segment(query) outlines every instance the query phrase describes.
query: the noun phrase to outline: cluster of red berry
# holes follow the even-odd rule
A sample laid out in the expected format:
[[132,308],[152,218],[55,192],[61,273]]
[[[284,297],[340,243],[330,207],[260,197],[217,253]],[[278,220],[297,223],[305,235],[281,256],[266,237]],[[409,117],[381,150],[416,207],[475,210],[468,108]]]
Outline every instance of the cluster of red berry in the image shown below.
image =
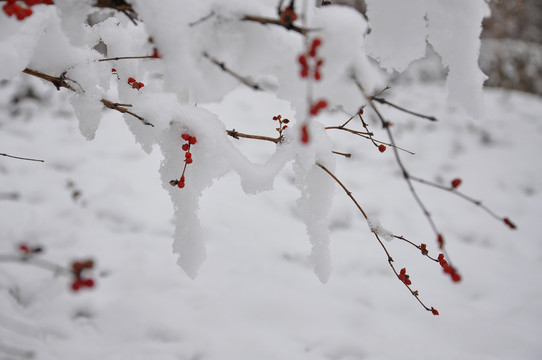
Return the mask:
[[398,276],[398,277],[401,281],[407,285],[411,285],[412,283],[410,279],[409,280],[409,275],[406,274],[406,268],[402,268],[400,271],[400,273]]
[[320,69],[323,64],[323,59],[317,57],[317,52],[318,48],[322,43],[321,38],[315,38],[312,43],[311,47],[307,53],[302,54],[298,57],[298,61],[301,66],[300,76],[303,78],[309,77],[311,74],[317,81],[321,79],[321,74]]
[[71,285],[72,291],[78,291],[83,288],[87,287],[88,288],[92,288],[95,284],[93,279],[89,277],[83,277],[82,272],[87,269],[92,269],[94,266],[94,261],[90,260],[78,261],[72,263],[72,274],[74,275],[74,279]]
[[133,78],[131,77],[127,80],[128,84],[132,86],[133,89],[135,89],[139,90],[146,85],[142,84],[144,83],[138,82]]
[[319,100],[319,101],[313,104],[310,109],[310,114],[314,116],[316,115],[322,110],[328,106],[326,105],[328,105],[326,100]]
[[461,277],[457,272],[454,267],[450,266],[446,260],[445,261],[444,256],[443,254],[439,254],[438,259],[439,263],[443,269],[445,273],[450,275],[452,279],[452,281],[457,282],[461,281]]
[[53,0],[24,0],[24,3],[29,7],[24,7],[18,4],[16,0],[7,0],[5,5],[3,6],[3,10],[7,16],[12,17],[14,14],[19,21],[23,20],[27,17],[31,16],[33,13],[32,6],[40,4],[45,4],[49,5],[53,4]]
[[187,133],[184,133],[181,135],[182,139],[186,141],[186,143],[182,145],[182,149],[185,153],[185,165],[181,176],[179,180],[171,180],[170,183],[173,186],[177,186],[180,188],[185,188],[185,173],[187,165],[192,163],[193,161],[192,155],[190,151],[191,146],[197,144],[197,138]]
[[279,126],[275,129],[279,132],[279,137],[282,137],[283,131],[289,126],[285,125],[289,123],[289,119],[282,119],[282,115],[278,115],[273,117],[273,120],[279,122]]

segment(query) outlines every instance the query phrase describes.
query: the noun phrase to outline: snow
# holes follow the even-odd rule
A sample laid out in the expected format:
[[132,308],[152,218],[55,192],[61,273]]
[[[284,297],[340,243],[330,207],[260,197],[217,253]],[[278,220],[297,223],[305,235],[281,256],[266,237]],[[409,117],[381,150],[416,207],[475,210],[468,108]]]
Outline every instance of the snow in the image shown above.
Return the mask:
[[[171,251],[171,206],[157,171],[162,158],[158,151],[146,156],[127,131],[120,115],[107,110],[92,143],[78,135],[78,124],[66,102],[69,95],[35,79],[21,78],[3,86],[0,139],[3,152],[43,158],[45,163],[33,163],[2,157],[0,165],[2,192],[19,192],[19,201],[0,199],[1,254],[12,253],[19,242],[44,245],[46,251],[41,257],[63,264],[90,256],[96,261],[96,289],[73,294],[67,279],[33,267],[9,263],[0,265],[1,336],[0,349],[15,347],[34,352],[39,359],[156,357],[196,359],[281,358],[320,359],[403,358],[480,359],[539,359],[542,306],[538,275],[542,268],[542,247],[537,239],[542,169],[539,164],[542,103],[538,97],[500,90],[485,90],[488,116],[482,123],[469,121],[458,110],[446,106],[446,92],[435,85],[413,85],[391,89],[390,100],[439,117],[437,125],[385,108],[385,115],[393,120],[398,143],[417,154],[403,157],[412,173],[445,182],[458,175],[464,179],[461,189],[519,223],[514,233],[479,209],[447,193],[417,186],[449,240],[447,246],[464,279],[456,286],[416,250],[394,241],[387,243],[398,267],[406,267],[423,300],[440,311],[439,318],[425,312],[399,283],[387,265],[386,258],[357,210],[350,213],[351,221],[330,230],[333,272],[324,286],[312,274],[306,231],[295,205],[300,193],[295,184],[294,168],[288,167],[278,173],[273,190],[249,196],[244,193],[238,176],[229,172],[203,191],[198,214],[208,259],[193,282],[176,265],[176,256]],[[332,133],[333,144],[352,151],[352,159],[336,158],[336,172],[370,214],[391,230],[413,240],[427,243],[430,254],[436,254],[432,233],[412,199],[389,152],[379,153],[372,145],[351,135]],[[255,133],[272,133],[274,109],[287,115],[286,103],[266,96],[251,96],[251,90],[241,88],[211,108],[229,123],[230,117],[238,130],[254,126]],[[38,94],[51,100],[38,107],[31,98],[20,101],[20,116],[8,115],[6,103],[22,82],[32,84]],[[263,163],[275,152],[271,143],[230,139],[231,144],[256,162]],[[345,216],[354,206],[338,189],[329,219]],[[271,116],[256,123],[250,109],[244,118],[238,105],[243,103],[257,111],[269,109]],[[72,200],[68,179],[82,192],[79,201]],[[188,166],[188,182],[197,177],[197,168]],[[325,122],[343,123],[331,115]],[[196,162],[200,154],[196,145],[193,150]]]

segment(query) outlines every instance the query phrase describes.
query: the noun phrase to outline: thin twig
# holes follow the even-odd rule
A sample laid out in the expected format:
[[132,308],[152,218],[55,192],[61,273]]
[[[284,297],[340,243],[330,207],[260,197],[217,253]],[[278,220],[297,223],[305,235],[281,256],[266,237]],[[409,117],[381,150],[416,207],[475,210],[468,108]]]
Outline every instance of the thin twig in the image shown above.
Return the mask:
[[137,59],[158,59],[158,58],[152,55],[147,55],[145,56],[132,56],[120,57],[116,57],[100,59],[98,60],[99,62],[110,61],[122,60]]
[[339,155],[343,156],[347,158],[351,158],[352,154],[350,153],[344,153],[336,151],[332,151],[333,154]]
[[10,157],[11,158],[23,160],[38,162],[44,162],[44,160],[36,159],[32,158],[20,157],[7,154],[3,153],[0,153],[0,156]]
[[385,99],[376,97],[377,95],[374,96],[370,98],[373,100],[382,104],[385,104],[392,107],[404,112],[418,117],[427,119],[431,121],[439,121],[433,116],[431,116],[418,113],[404,108],[390,102]]
[[211,11],[211,13],[195,21],[188,24],[189,27],[192,27],[197,25],[209,19],[216,14],[215,13],[214,11]]
[[[326,167],[320,163],[316,163],[316,165],[326,172],[330,176],[331,176],[350,198],[364,217],[367,222],[368,218],[365,212],[356,199],[344,184]],[[392,270],[398,278],[399,274],[396,269],[393,263],[394,261],[391,255],[376,231],[372,231],[387,257],[387,261]],[[423,303],[419,297],[419,293],[417,290],[413,290],[406,282],[402,282],[407,288],[410,292],[422,306],[426,311],[432,311],[432,307],[430,308]]]
[[228,135],[236,139],[243,138],[251,139],[268,141],[276,143],[278,143],[282,141],[282,137],[275,138],[264,136],[255,135],[240,133],[234,129],[232,130],[226,130],[227,134]]
[[[76,90],[67,83],[63,77],[56,77],[49,75],[27,68],[22,71],[25,73],[42,79],[51,82],[59,91],[61,87],[67,88],[72,91],[76,92]],[[115,103],[105,99],[101,99],[101,101],[104,105],[110,109],[115,110],[119,112],[129,114],[141,121],[146,125],[151,126],[155,126],[149,122],[142,117],[124,108],[132,105]]]
[[131,115],[141,121],[144,125],[148,125],[149,126],[154,127],[154,125],[146,120],[142,117],[130,111],[124,107],[126,105],[111,102],[111,101],[105,99],[101,99],[101,101],[104,105],[110,109],[115,110],[119,112],[124,113]]
[[248,21],[257,22],[264,25],[269,24],[281,26],[289,30],[300,33],[300,34],[305,35],[310,31],[314,31],[312,29],[308,29],[299,27],[291,23],[285,23],[279,19],[275,19],[260,17],[259,16],[245,15],[241,20]]
[[49,261],[37,258],[31,254],[18,255],[6,254],[0,254],[0,262],[19,262],[17,263],[32,265],[52,272],[55,274],[69,276],[73,274],[72,270],[62,266],[56,264]]
[[220,68],[220,69],[229,74],[245,85],[253,89],[258,91],[263,89],[258,85],[258,84],[236,73],[227,67],[225,63],[218,60],[210,56],[207,52],[203,52],[202,55]]
[[51,82],[59,91],[61,87],[62,87],[66,88],[72,91],[76,92],[76,91],[72,86],[67,83],[63,77],[56,77],[39,72],[28,68],[26,68],[22,71],[25,73],[42,79]]
[[474,199],[463,193],[457,190],[451,186],[447,187],[434,182],[429,181],[421,178],[416,177],[411,175],[410,178],[413,180],[425,185],[431,186],[439,189],[444,190],[456,195],[469,202],[481,208],[492,217],[500,221],[504,221],[505,217],[501,217],[492,210],[482,203],[482,201]]

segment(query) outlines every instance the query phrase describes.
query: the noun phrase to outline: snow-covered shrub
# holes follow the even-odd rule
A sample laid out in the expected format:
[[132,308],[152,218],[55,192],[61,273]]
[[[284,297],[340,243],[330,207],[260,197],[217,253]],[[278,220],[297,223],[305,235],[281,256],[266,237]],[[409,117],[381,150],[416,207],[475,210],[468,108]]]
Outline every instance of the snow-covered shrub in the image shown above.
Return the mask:
[[[386,253],[392,270],[426,309],[437,315],[436,310],[421,303],[405,268],[397,270],[383,240],[396,238],[415,246],[422,254],[437,263],[457,282],[461,278],[444,251],[444,237],[412,186],[413,180],[456,193],[461,180],[453,178],[449,185],[434,184],[413,176],[402,164],[388,121],[379,110],[380,103],[395,106],[385,100],[385,83],[370,59],[375,59],[383,69],[402,72],[413,61],[424,57],[428,41],[448,69],[447,84],[450,102],[460,105],[472,118],[481,117],[483,112],[481,88],[485,77],[478,67],[481,21],[489,13],[484,0],[367,0],[367,20],[352,8],[341,6],[315,6],[314,2],[264,0],[254,1],[201,0],[197,1],[96,0],[16,1],[5,1],[0,18],[0,80],[29,75],[48,81],[57,88],[72,92],[70,102],[78,116],[81,133],[91,141],[99,125],[104,107],[121,112],[136,140],[147,153],[158,147],[164,156],[160,172],[163,186],[174,204],[175,227],[173,250],[179,257],[178,263],[190,277],[195,277],[206,256],[205,241],[198,217],[199,200],[203,191],[227,172],[237,172],[246,195],[272,190],[275,177],[288,164],[294,163],[296,185],[301,195],[297,202],[298,212],[306,226],[312,250],[309,258],[319,279],[326,283],[331,271],[330,237],[328,214],[337,185],[344,190],[367,221],[370,229]],[[334,172],[336,157],[350,155],[334,151],[334,144],[328,134],[329,130],[347,131],[371,141],[380,153],[391,147],[403,175],[434,231],[438,247],[444,252],[430,257],[425,244],[418,244],[385,230],[376,219],[369,218],[347,187]],[[247,134],[241,129],[233,129],[203,104],[219,101],[239,86],[270,93],[290,103],[292,114],[264,114],[257,121],[275,120],[277,134]],[[270,141],[276,144],[275,153],[264,163],[253,163],[231,142],[241,138]],[[375,138],[363,116],[377,118],[389,137],[385,140]],[[347,113],[343,125],[331,127],[323,125],[324,114],[338,111]],[[351,119],[361,119],[362,129],[354,129]],[[493,215],[512,227],[510,220]]]

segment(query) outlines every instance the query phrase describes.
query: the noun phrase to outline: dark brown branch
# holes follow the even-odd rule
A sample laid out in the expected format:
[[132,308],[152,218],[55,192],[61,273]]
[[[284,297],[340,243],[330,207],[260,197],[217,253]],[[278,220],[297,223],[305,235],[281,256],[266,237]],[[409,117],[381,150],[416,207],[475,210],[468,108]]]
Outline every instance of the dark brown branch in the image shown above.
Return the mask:
[[[497,214],[492,210],[485,205],[480,200],[476,200],[463,193],[458,191],[451,186],[447,187],[434,182],[429,181],[421,178],[416,177],[411,175],[410,178],[414,181],[416,181],[422,184],[434,187],[443,190],[450,192],[475,205],[479,207],[487,213],[492,217],[500,221],[504,221],[506,223],[505,219],[507,219],[506,217],[502,217]],[[506,224],[513,229],[515,229],[515,226],[511,226]]]
[[76,92],[76,90],[64,80],[67,80],[62,76],[56,77],[45,74],[28,68],[26,68],[22,71],[25,73],[42,79],[51,82],[57,89],[58,90],[63,87],[75,92]]
[[300,33],[300,34],[305,35],[311,30],[303,28],[297,26],[292,23],[288,23],[284,22],[279,19],[274,19],[261,17],[257,16],[245,15],[241,20],[248,21],[257,22],[264,25],[269,24],[281,26],[289,30]]
[[132,112],[125,108],[126,104],[122,104],[114,103],[110,101],[105,99],[101,99],[101,101],[104,105],[110,109],[115,110],[121,113],[125,113],[131,115],[141,121],[144,125],[148,125],[149,126],[154,127],[154,125],[146,120],[142,117]]
[[132,5],[123,0],[96,0],[95,7],[102,8],[108,8],[116,10],[124,14],[131,20],[134,25],[137,25],[136,19],[138,18],[138,14],[134,11]]
[[345,153],[334,151],[331,152],[334,154],[343,156],[347,158],[351,158],[352,154],[350,153]]
[[401,159],[398,151],[394,144],[396,144],[392,133],[389,127],[389,122],[385,120],[383,116],[374,104],[371,97],[368,95],[363,86],[356,78],[352,78],[364,97],[366,98],[369,103],[369,105],[375,113],[380,121],[383,127],[386,131],[390,140],[390,142],[393,146],[392,147],[397,163],[401,170],[404,178],[415,200],[418,204],[428,221],[435,234],[437,238],[440,233],[430,213],[425,205],[422,201],[415,189],[410,178],[410,174],[408,172]]
[[383,144],[384,145],[396,148],[399,150],[406,152],[412,155],[415,155],[415,153],[400,147],[394,144],[385,142],[372,138],[373,133],[369,132],[363,132],[344,127],[343,128],[343,125],[339,126],[334,126],[326,127],[325,130],[342,130],[367,139],[372,140],[373,143]]
[[50,271],[57,275],[62,275],[69,276],[73,273],[71,269],[58,265],[49,261],[37,258],[31,254],[16,255],[8,254],[0,254],[0,262],[14,262],[31,265]]
[[435,117],[422,114],[409,110],[394,104],[390,102],[385,99],[376,97],[376,95],[370,98],[373,100],[382,104],[385,104],[392,107],[404,112],[418,117],[427,119],[431,121],[438,121]]
[[279,143],[282,139],[282,137],[275,138],[263,136],[255,135],[240,133],[234,129],[232,130],[227,130],[227,135],[228,135],[236,139],[243,138],[259,140],[270,141],[270,142]]
[[0,156],[4,156],[16,159],[31,161],[38,162],[44,162],[44,160],[30,158],[22,157],[15,156],[3,153],[0,153]]
[[148,55],[146,56],[136,56],[118,57],[106,58],[98,60],[99,62],[110,61],[122,60],[137,59],[156,59],[158,58],[152,55]]
[[236,73],[227,67],[225,63],[218,60],[210,56],[207,52],[203,52],[203,56],[208,59],[214,64],[218,66],[221,70],[229,74],[235,78],[240,82],[256,91],[262,90],[262,89],[258,84],[253,82],[246,78]]
[[[66,82],[64,76],[57,77],[51,76],[31,69],[25,68],[23,72],[30,75],[35,76],[44,80],[51,82],[59,91],[61,87],[67,88],[72,91],[78,92]],[[105,99],[101,99],[101,101],[104,105],[110,109],[115,110],[119,112],[129,114],[141,121],[146,125],[155,126],[147,121],[142,117],[126,109],[126,107],[131,106],[131,105],[115,103]]]
[[[316,163],[316,165],[326,172],[330,176],[334,179],[350,198],[364,217],[367,222],[368,217],[363,209],[352,194],[344,184],[328,169],[320,163]],[[398,278],[399,274],[396,269],[393,263],[394,261],[386,247],[376,231],[372,231],[387,257],[387,261],[392,270]],[[407,288],[410,292],[422,306],[426,311],[431,311],[434,309],[432,307],[430,308],[423,303],[419,297],[419,293],[417,290],[413,290],[407,283],[403,282],[403,283]]]

